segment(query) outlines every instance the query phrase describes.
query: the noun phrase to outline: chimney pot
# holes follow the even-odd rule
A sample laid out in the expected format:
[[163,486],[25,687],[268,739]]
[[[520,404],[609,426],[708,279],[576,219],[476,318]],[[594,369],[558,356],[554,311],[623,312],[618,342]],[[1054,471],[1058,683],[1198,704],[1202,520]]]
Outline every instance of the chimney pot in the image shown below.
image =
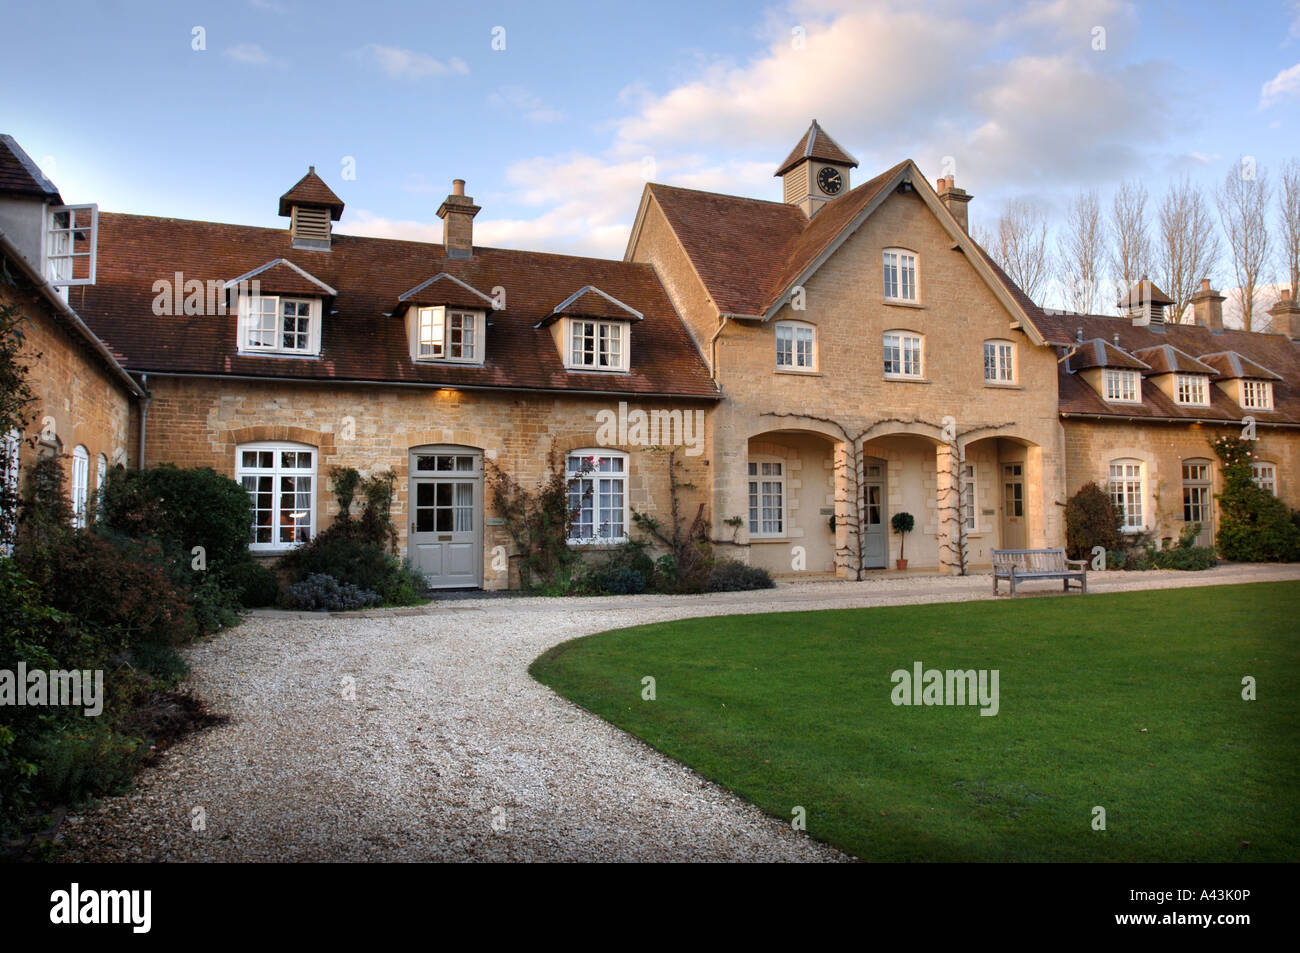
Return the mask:
[[1281,334],[1293,340],[1300,340],[1300,305],[1292,297],[1293,288],[1280,289],[1279,300],[1269,309],[1268,313],[1272,319],[1271,333]]
[[465,180],[457,178],[453,180],[453,194],[457,196],[463,196],[465,193]]
[[936,191],[942,193],[945,189],[947,185],[946,178],[941,177],[936,180]]
[[1210,289],[1210,282],[1208,278],[1202,278],[1201,281],[1201,290],[1207,293]]

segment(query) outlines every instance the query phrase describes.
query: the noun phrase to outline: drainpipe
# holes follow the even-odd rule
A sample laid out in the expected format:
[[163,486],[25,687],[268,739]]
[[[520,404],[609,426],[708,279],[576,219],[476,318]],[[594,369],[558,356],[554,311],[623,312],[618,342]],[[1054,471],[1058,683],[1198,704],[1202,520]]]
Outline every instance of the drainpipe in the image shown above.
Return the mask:
[[723,314],[721,323],[710,339],[711,369],[711,377],[716,382],[718,378],[717,371],[717,349],[716,344],[719,338],[730,319],[730,314]]
[[145,465],[147,423],[147,419],[152,397],[147,387],[147,373],[141,376],[141,385],[144,395],[140,411],[140,431],[137,470],[145,470]]

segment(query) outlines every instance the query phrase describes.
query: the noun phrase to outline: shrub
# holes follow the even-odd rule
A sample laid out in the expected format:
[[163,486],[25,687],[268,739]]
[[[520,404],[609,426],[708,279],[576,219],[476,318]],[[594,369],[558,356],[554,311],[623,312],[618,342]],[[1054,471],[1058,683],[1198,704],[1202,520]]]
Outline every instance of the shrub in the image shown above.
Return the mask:
[[1300,559],[1300,531],[1283,502],[1254,483],[1251,474],[1251,462],[1256,459],[1254,442],[1223,435],[1210,444],[1223,463],[1224,491],[1216,497],[1220,504],[1220,521],[1216,539],[1217,549],[1226,560],[1251,562],[1268,561],[1292,561]]
[[[563,455],[554,451],[549,458],[549,473],[533,492],[527,489],[492,461],[487,461],[487,483],[493,506],[502,519],[517,552],[520,585],[523,589],[549,593],[558,588],[567,593],[573,587],[580,556],[569,547],[568,541],[576,510],[569,494],[569,477]],[[590,471],[589,465],[574,475],[581,476]]]
[[1215,567],[1218,561],[1215,550],[1211,547],[1180,546],[1156,553],[1153,558],[1155,568],[1188,571],[1199,571]]
[[[1101,546],[1109,551],[1118,550],[1124,546],[1121,530],[1122,515],[1107,493],[1096,482],[1089,482],[1080,488],[1068,501],[1065,509],[1067,553],[1071,559],[1091,559],[1094,547]],[[1112,562],[1108,554],[1108,565]]]
[[709,574],[705,589],[710,592],[729,591],[740,591],[773,588],[775,584],[767,570],[760,567],[750,566],[735,560],[725,559],[716,562]]
[[341,583],[332,576],[316,572],[300,582],[285,586],[281,600],[285,608],[312,611],[345,611],[359,609],[379,604],[382,600],[378,593],[347,583]]
[[610,594],[638,594],[644,591],[646,587],[645,577],[640,571],[626,567],[615,567],[605,569],[596,575],[600,591]]
[[130,662],[133,667],[148,674],[151,678],[167,686],[173,686],[190,673],[190,667],[184,657],[171,646],[148,643],[143,643],[131,649]]
[[142,471],[111,470],[102,488],[98,510],[99,521],[112,531],[137,539],[150,537],[174,544],[175,548],[188,556],[196,546],[203,546],[208,570],[221,574],[247,562],[251,507],[248,493],[240,484],[210,468],[183,469],[166,464]]
[[228,582],[245,608],[260,608],[274,605],[279,592],[279,582],[275,573],[264,565],[250,558],[244,562],[236,564],[227,575]]
[[33,743],[29,755],[40,768],[32,777],[32,793],[42,802],[57,804],[75,803],[91,796],[119,794],[125,790],[146,752],[139,739],[116,731],[111,724],[101,718],[83,718],[76,724],[43,736]]

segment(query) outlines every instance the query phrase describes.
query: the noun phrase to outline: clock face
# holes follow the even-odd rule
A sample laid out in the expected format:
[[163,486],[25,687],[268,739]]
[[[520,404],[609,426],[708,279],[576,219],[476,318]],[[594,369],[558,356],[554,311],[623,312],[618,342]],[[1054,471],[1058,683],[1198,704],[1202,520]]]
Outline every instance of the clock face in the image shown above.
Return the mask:
[[835,195],[840,192],[844,184],[842,174],[836,169],[828,166],[820,169],[817,175],[817,182],[822,191],[830,195]]

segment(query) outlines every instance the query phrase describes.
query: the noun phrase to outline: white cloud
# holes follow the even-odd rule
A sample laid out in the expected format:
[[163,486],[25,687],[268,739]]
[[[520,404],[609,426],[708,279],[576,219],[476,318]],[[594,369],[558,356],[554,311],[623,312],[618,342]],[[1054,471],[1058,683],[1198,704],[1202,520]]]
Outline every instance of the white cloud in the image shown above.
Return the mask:
[[565,118],[561,111],[548,107],[538,96],[525,87],[517,85],[507,85],[499,88],[487,97],[488,103],[498,108],[503,108],[520,113],[531,122],[538,123],[556,122]]
[[1261,89],[1260,109],[1268,108],[1284,97],[1300,95],[1300,62],[1291,67],[1280,71],[1275,77],[1264,84]]
[[468,65],[460,58],[452,57],[445,62],[439,60],[425,53],[372,43],[360,48],[354,55],[375,66],[391,78],[412,80],[451,74],[464,75],[469,73]]
[[278,65],[279,61],[274,58],[261,46],[255,43],[241,43],[222,51],[225,55],[238,62],[250,65],[264,66],[269,65]]
[[254,9],[266,12],[281,14],[285,14],[289,12],[288,7],[276,0],[248,0],[248,5]]

